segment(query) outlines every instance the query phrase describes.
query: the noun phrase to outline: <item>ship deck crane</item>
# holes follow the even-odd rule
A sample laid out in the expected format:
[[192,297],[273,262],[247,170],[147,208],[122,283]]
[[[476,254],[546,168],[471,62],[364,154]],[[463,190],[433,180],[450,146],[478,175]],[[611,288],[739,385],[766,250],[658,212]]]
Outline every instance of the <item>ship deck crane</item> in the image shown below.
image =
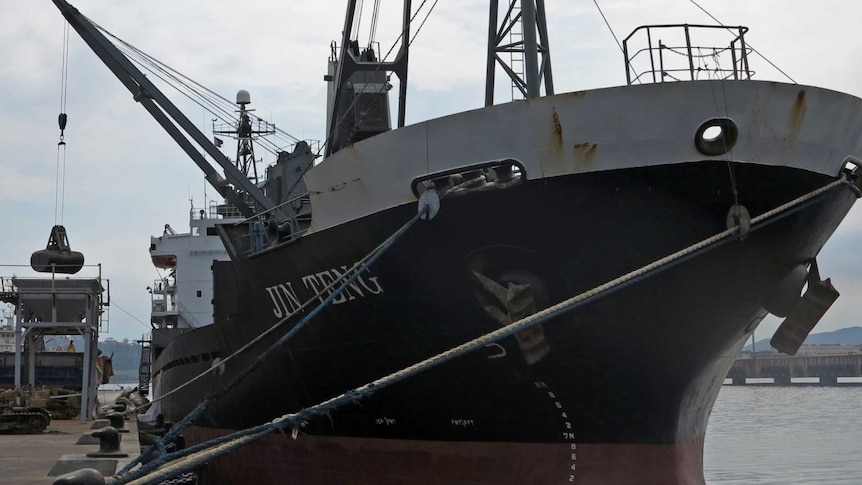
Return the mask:
[[[52,0],[69,23],[97,56],[132,94],[134,100],[140,103],[196,164],[204,172],[206,180],[232,205],[245,217],[251,217],[260,212],[269,212],[280,222],[286,218],[270,199],[259,189],[222,153],[212,143],[128,58],[101,33],[95,25],[74,7],[64,0]],[[205,151],[224,171],[225,177],[220,176],[216,170],[195,147],[192,141]],[[249,205],[246,196],[253,202]]]

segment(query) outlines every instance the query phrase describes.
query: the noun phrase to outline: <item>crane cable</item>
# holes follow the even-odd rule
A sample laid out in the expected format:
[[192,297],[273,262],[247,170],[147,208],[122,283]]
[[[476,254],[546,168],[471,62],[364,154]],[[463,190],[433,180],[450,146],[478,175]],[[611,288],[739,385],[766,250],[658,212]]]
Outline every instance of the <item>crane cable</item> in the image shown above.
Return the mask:
[[380,10],[380,0],[375,0],[373,7],[371,25],[369,31],[368,48],[372,48],[376,40],[377,27]]
[[58,118],[58,122],[60,130],[60,139],[57,146],[56,177],[55,186],[55,200],[54,225],[63,225],[63,213],[65,185],[66,145],[64,138],[64,131],[66,127],[67,119],[67,114],[65,113],[67,94],[68,68],[69,40],[69,23],[64,21],[63,42],[61,69],[60,112]]

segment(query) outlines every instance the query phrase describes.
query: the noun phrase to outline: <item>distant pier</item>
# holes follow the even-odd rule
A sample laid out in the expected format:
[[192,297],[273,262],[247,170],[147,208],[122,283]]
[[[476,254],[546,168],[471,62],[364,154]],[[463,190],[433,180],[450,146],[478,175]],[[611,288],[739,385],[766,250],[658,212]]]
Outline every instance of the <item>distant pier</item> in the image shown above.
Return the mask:
[[[736,360],[727,376],[728,380],[733,382],[726,382],[733,385],[758,384],[765,384],[764,380],[772,379],[772,384],[777,385],[817,384],[822,385],[862,384],[862,379],[850,379],[854,382],[839,381],[839,378],[862,378],[862,354],[854,353],[843,355],[819,355],[743,358]],[[746,380],[757,380],[752,382]]]

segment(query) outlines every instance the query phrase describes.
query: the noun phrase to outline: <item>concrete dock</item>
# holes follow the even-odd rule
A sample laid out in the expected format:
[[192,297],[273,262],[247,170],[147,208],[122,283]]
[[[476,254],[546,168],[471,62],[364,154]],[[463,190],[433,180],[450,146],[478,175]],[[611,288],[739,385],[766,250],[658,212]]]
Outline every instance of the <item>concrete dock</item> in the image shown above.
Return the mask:
[[840,385],[839,378],[857,378],[862,377],[862,354],[846,354],[842,355],[822,355],[780,356],[737,359],[726,377],[732,379],[732,385],[746,385],[746,379],[766,379],[771,378],[776,385],[790,385],[795,383],[791,379],[802,378],[819,378],[819,385]]
[[125,465],[139,454],[138,434],[135,419],[126,420],[124,426],[130,432],[121,434],[121,451],[129,456],[125,458],[89,458],[86,454],[100,451],[98,441],[93,444],[76,444],[82,441],[91,443],[94,422],[99,427],[105,422],[95,421],[81,423],[79,419],[70,420],[54,420],[45,431],[39,434],[0,434],[0,483],[24,485],[39,485],[52,484],[58,476],[73,469],[85,468],[112,469],[110,473],[102,472],[108,476]]

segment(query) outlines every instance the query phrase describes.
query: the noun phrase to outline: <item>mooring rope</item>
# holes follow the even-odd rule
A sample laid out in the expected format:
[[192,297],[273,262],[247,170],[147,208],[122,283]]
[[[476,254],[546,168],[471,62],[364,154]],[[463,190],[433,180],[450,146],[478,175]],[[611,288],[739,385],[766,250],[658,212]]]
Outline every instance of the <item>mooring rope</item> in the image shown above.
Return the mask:
[[[301,410],[294,414],[287,414],[268,423],[220,437],[165,456],[174,462],[156,471],[152,462],[134,473],[109,483],[142,485],[151,483],[155,480],[166,480],[195,469],[205,462],[227,453],[278,430],[289,428],[297,430],[309,419],[332,411],[345,404],[359,401],[377,391],[479,348],[498,341],[572,310],[599,297],[619,290],[697,255],[731,241],[731,237],[741,230],[737,225],[701,241],[543,310],[367,384],[313,406]],[[752,219],[750,231],[755,231],[817,202],[828,191],[841,185],[853,186],[843,174],[839,179],[775,208]],[[134,481],[126,481],[134,476]]]
[[361,273],[367,267],[366,262],[381,251],[390,246],[401,236],[400,231],[404,230],[416,222],[411,219],[401,228],[358,261],[351,267],[302,303],[296,310],[275,323],[266,330],[230,355],[201,373],[146,404],[142,405],[140,409],[145,409],[188,386],[207,375],[215,371],[222,366],[226,365],[233,359],[260,342],[307,308],[315,301],[322,301],[325,293],[330,292],[345,280],[349,278],[354,274]]
[[[348,286],[353,282],[417,222],[423,217],[427,209],[423,208],[406,223],[358,262],[354,266],[309,300],[291,315],[287,316],[274,326],[230,356],[231,358],[246,350],[262,339],[263,335],[267,334],[288,320],[316,298],[322,296],[323,292],[336,285],[340,281],[344,281],[325,298],[297,324],[263,352],[245,369],[237,375],[223,388],[213,394],[208,396],[188,414],[175,424],[149,449],[142,453],[119,471],[118,476],[126,473],[157,450],[164,455],[152,462],[154,468],[170,461],[164,453],[164,445],[172,441],[189,426],[210,406],[255,370],[278,348],[289,340],[321,311],[328,306]],[[228,359],[221,362],[182,385],[183,387],[225,364]],[[178,388],[170,392],[176,392]]]

